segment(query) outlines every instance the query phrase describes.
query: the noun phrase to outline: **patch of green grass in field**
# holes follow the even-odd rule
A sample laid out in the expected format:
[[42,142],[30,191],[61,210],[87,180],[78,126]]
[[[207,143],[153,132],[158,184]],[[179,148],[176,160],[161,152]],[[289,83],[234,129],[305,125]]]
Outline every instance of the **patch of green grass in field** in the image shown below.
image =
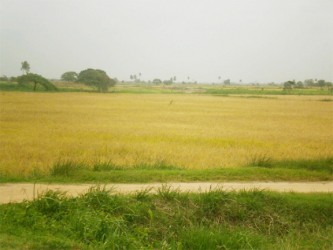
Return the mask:
[[254,96],[267,95],[331,95],[333,91],[327,90],[329,89],[314,88],[294,89],[290,91],[286,92],[282,88],[262,87],[253,87],[243,86],[237,87],[234,86],[230,87],[224,87],[216,88],[218,87],[210,88],[206,88],[204,94],[219,95],[250,95]]
[[293,193],[283,194],[256,190],[245,192],[226,192],[222,190],[212,190],[208,192],[198,194],[180,193],[176,190],[171,190],[168,186],[164,186],[154,194],[149,194],[146,189],[130,195],[118,195],[99,187],[92,188],[88,193],[75,198],[68,198],[61,193],[52,191],[48,191],[33,201],[16,204],[0,205],[0,249],[160,249],[328,249],[332,246],[333,238],[332,228],[333,224],[333,203],[331,194],[297,194]]
[[204,94],[219,95],[233,95],[237,94],[260,95],[277,95],[281,94],[282,90],[283,89],[271,89],[257,88],[237,87],[230,87],[228,88],[222,87],[220,88],[209,88],[205,90]]
[[149,86],[130,86],[114,87],[116,88],[110,91],[117,93],[136,94],[179,94],[184,92],[180,89],[176,88],[170,88],[156,87],[151,85]]
[[324,158],[320,159],[304,160],[305,159],[295,160],[285,160],[275,161],[271,159],[265,155],[259,155],[253,157],[249,164],[250,167],[254,167],[281,169],[300,169],[312,171],[321,171],[326,172],[332,174],[333,172],[333,157]]
[[[0,91],[8,91],[29,92],[47,92],[49,93],[50,91],[45,90],[45,88],[39,85],[38,84],[35,91],[34,88],[33,84],[19,84],[15,82],[0,82]],[[62,86],[57,88],[57,92],[96,92],[95,90],[90,87],[87,87],[83,88],[82,85],[76,84],[78,86],[73,85],[73,83],[67,85],[67,87],[63,85]],[[51,82],[56,86],[58,86],[57,82]]]
[[166,164],[162,162],[153,165],[145,164],[137,165],[129,167],[117,166],[110,162],[106,163],[97,163],[92,166],[82,163],[76,163],[68,161],[58,162],[51,168],[49,172],[42,172],[38,170],[33,171],[29,176],[11,176],[0,173],[0,182],[52,182],[77,183],[81,182],[86,183],[141,183],[164,182],[193,182],[216,181],[326,181],[333,180],[333,158],[329,158],[313,160],[301,160],[295,161],[291,160],[277,161],[272,161],[271,159],[257,156],[252,159],[248,166],[235,168],[194,169],[187,169],[176,166]]
[[323,98],[325,99],[321,99],[318,101],[325,102],[333,102],[333,99],[327,98]]
[[51,178],[47,177],[40,179],[42,181],[79,182],[100,182],[123,183],[138,183],[161,182],[169,182],[173,181],[177,182],[210,181],[258,181],[260,180],[265,181],[272,180],[276,181],[280,180],[287,181],[307,181],[332,180],[333,178],[324,172],[311,172],[306,170],[284,169],[263,169],[258,167],[256,168],[215,169],[199,170],[189,170],[181,169],[177,170],[159,169],[138,169],[116,170],[92,172],[88,170],[78,171],[77,174],[70,178],[63,177],[57,178]]
[[[10,82],[0,82],[0,91],[17,91],[28,92],[32,92],[33,90],[33,85],[27,84],[22,84],[20,85],[16,83]],[[41,89],[37,87],[36,90],[37,91],[39,91]]]

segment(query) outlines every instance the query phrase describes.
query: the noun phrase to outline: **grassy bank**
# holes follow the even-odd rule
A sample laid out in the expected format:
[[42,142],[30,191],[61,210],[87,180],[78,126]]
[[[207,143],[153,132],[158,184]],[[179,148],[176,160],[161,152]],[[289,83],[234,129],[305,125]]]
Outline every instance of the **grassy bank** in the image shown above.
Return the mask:
[[333,241],[332,227],[333,225],[332,194],[281,194],[256,190],[249,192],[225,192],[221,190],[212,190],[206,193],[196,194],[188,194],[180,193],[164,185],[156,194],[149,194],[145,191],[141,191],[135,194],[126,196],[122,195],[111,194],[106,190],[96,187],[86,194],[76,198],[67,198],[60,193],[50,191],[31,202],[25,202],[18,204],[0,205],[0,249],[184,249],[331,249]]
[[164,164],[146,165],[142,164],[129,167],[121,166],[117,166],[111,163],[97,163],[93,165],[88,165],[83,163],[65,162],[57,162],[47,173],[37,169],[28,175],[13,175],[4,173],[0,173],[0,182],[44,182],[85,183],[137,183],[170,182],[217,181],[324,181],[333,180],[333,158],[329,158],[313,160],[281,161],[273,161],[264,157],[253,159],[247,166],[235,168],[194,169],[187,169]]

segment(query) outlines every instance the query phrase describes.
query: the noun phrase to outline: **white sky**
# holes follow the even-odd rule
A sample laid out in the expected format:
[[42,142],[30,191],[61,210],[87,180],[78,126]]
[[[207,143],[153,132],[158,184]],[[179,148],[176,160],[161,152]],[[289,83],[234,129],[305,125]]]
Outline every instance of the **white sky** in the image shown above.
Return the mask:
[[300,80],[315,78],[333,81],[333,0],[0,0],[0,75],[12,76],[21,74],[20,69],[22,61],[26,60],[30,63],[31,71],[49,78],[58,78],[66,71],[80,71],[87,68],[99,68],[104,70],[112,77],[116,77],[121,80],[127,80],[131,74],[142,74],[142,79],[149,80],[155,78],[168,79],[173,76],[177,76],[177,81],[183,81],[189,76],[194,80],[201,82],[217,82],[218,76],[237,82],[241,79],[245,82],[281,82],[293,79]]

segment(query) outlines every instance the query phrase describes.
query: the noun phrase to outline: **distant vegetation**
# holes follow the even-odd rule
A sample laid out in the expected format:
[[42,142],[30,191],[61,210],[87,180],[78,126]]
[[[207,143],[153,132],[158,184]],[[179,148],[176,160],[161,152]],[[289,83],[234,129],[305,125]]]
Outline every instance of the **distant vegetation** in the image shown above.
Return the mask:
[[[68,91],[74,92],[89,91],[108,92],[110,87],[115,87],[118,82],[118,87],[112,89],[112,92],[125,93],[195,93],[215,95],[255,95],[333,95],[333,87],[332,83],[321,79],[319,80],[308,79],[303,82],[293,80],[287,81],[281,84],[270,83],[266,84],[244,84],[241,79],[236,83],[229,79],[223,80],[218,76],[219,83],[205,84],[199,84],[187,76],[187,82],[176,82],[177,78],[175,75],[169,79],[163,80],[156,78],[147,82],[141,80],[142,73],[130,75],[131,82],[127,83],[116,78],[112,79],[102,69],[93,69],[89,68],[77,73],[73,71],[64,72],[61,76],[61,81],[55,80],[51,81],[40,75],[30,73],[30,65],[27,61],[21,62],[21,69],[24,74],[19,77],[10,77],[4,76],[0,77],[0,91],[51,91],[55,90],[67,92]],[[85,84],[89,88],[82,88],[81,83]],[[32,84],[30,88],[28,84]]]
[[26,75],[27,74],[30,72],[30,64],[26,61],[25,61],[21,63],[21,69],[23,73],[24,71]]
[[[190,87],[191,93],[195,92],[217,95],[240,94],[275,95],[333,95],[333,83],[322,79],[307,79],[303,81],[290,80],[280,84],[274,83],[259,84],[257,83],[250,83],[246,84],[241,80],[234,82],[229,79],[222,80],[220,76],[218,78],[218,83],[204,84],[199,84],[188,76],[186,82],[176,82],[177,78],[175,75],[169,79],[163,80],[157,78],[147,81],[141,80],[142,74],[130,74],[130,82],[121,81],[115,78],[110,78],[102,69],[93,69],[89,68],[78,73],[74,71],[69,71],[65,72],[61,75],[60,80],[67,83],[67,85],[61,84],[59,80],[53,80],[52,84],[61,86],[58,91],[82,91],[82,87],[71,83],[83,83],[92,89],[96,89],[100,92],[108,92],[110,87],[114,87],[117,82],[121,83],[118,92],[124,92],[129,93],[132,91],[135,93],[147,93],[151,92],[156,93],[156,89],[160,88],[160,92],[165,92],[167,89],[173,93],[178,92],[186,92]],[[31,89],[21,86],[13,86],[18,82],[18,77],[12,77],[2,76],[0,79],[0,90],[9,90],[28,91]],[[21,62],[21,70],[26,75],[30,73],[30,65],[27,61]],[[51,88],[38,89],[38,91],[46,91],[51,90]],[[139,87],[142,91],[136,91]],[[33,86],[33,91],[37,90]],[[89,92],[89,89],[84,90]]]
[[[66,86],[62,86],[59,90],[56,86],[59,81],[50,81],[41,75],[30,73],[30,65],[27,61],[21,62],[21,68],[23,75],[16,77],[10,77],[4,76],[0,77],[0,91],[53,91],[57,90],[64,91],[83,91],[80,89],[76,86],[69,88]],[[64,72],[61,76],[61,80],[70,83],[77,82],[86,84],[88,86],[98,90],[100,92],[108,92],[109,87],[113,87],[116,83],[116,80],[112,79],[107,75],[105,71],[98,69],[90,69],[90,68],[80,72],[79,74],[73,71]],[[38,86],[43,87],[38,89]]]
[[[156,80],[150,84],[148,83],[117,83],[115,86],[115,81],[113,78],[107,88],[108,88],[107,92],[118,93],[149,94],[147,93],[172,94],[188,93],[195,94],[204,94],[220,96],[237,95],[241,95],[262,96],[269,95],[273,96],[280,95],[322,95],[324,96],[333,95],[333,87],[323,87],[323,88],[315,86],[298,88],[294,87],[289,88],[282,85],[231,85],[225,86],[225,85],[193,84],[165,84]],[[91,83],[86,83],[75,81],[69,81],[49,80],[49,82],[56,86],[59,92],[89,92],[102,91],[99,86]],[[23,85],[17,83],[18,77],[2,77],[0,80],[0,91],[34,91],[34,87],[32,83]],[[43,92],[47,91],[44,87],[38,88],[38,84],[35,91],[39,92]]]
[[[30,64],[26,61],[25,61],[21,63],[21,69],[23,73],[23,75],[16,77],[8,78],[4,76],[4,77],[0,78],[0,81],[4,81],[0,83],[0,90],[22,90],[26,90],[31,89],[28,87],[32,86],[32,91],[36,91],[39,85],[44,91],[56,91],[58,90],[56,86],[48,80],[42,76],[37,74],[31,73],[30,72]],[[11,82],[15,82],[18,84],[16,87],[12,86]]]
[[80,82],[84,83],[90,86],[97,88],[99,92],[108,92],[109,87],[113,86],[116,84],[115,80],[111,79],[106,73],[105,71],[97,69],[87,69],[80,72],[77,77],[77,81]]
[[69,71],[62,74],[61,79],[62,80],[68,82],[77,82],[86,84],[88,86],[95,88],[100,92],[108,92],[109,87],[113,87],[116,83],[116,81],[108,76],[105,71],[98,69],[88,69],[81,71],[78,75],[77,73],[73,71]]
[[68,71],[70,72],[66,72],[61,75],[61,80],[69,82],[73,82],[77,81],[78,77],[78,74],[77,73],[73,71]]
[[27,74],[17,77],[16,79],[19,85],[24,85],[32,83],[33,85],[33,91],[36,91],[38,85],[39,85],[45,89],[47,91],[56,91],[57,89],[51,82],[40,75],[31,73],[27,73]]

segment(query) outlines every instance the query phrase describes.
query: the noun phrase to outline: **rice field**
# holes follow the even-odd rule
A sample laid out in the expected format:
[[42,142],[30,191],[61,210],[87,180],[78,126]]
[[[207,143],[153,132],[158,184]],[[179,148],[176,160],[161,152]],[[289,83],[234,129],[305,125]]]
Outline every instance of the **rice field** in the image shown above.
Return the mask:
[[333,102],[323,100],[331,100],[331,96],[259,96],[218,96],[191,94],[131,94],[65,93],[0,92],[0,173],[26,175],[37,169],[47,171],[58,162],[84,162],[89,165],[108,162],[124,168],[139,164],[152,164],[163,163],[190,169],[230,168],[243,166],[258,158],[277,160],[317,159],[331,157],[333,153]]

